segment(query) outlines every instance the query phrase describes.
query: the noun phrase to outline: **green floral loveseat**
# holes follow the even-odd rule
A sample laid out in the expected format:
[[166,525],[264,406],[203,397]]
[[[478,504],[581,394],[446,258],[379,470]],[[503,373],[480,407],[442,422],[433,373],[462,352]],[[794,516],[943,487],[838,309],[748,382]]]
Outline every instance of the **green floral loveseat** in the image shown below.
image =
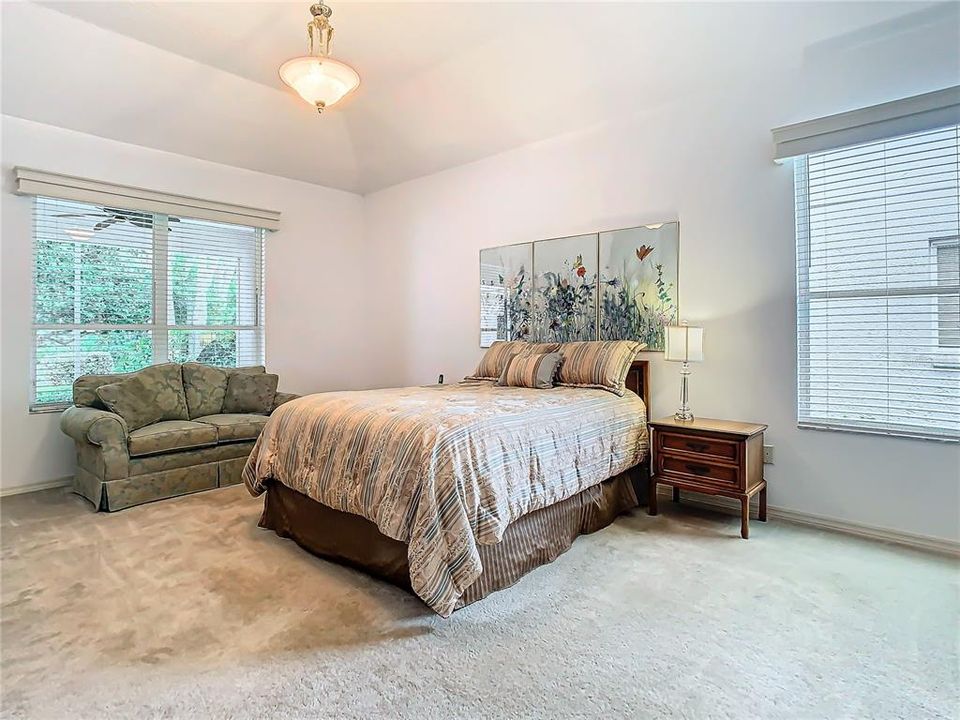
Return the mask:
[[195,363],[169,363],[147,367],[135,373],[81,376],[73,383],[73,405],[62,414],[60,425],[63,432],[75,440],[78,458],[73,490],[91,501],[98,510],[113,511],[159,499],[240,483],[242,470],[255,441],[274,408],[299,396],[276,392],[278,376],[265,373],[265,367],[221,368]]

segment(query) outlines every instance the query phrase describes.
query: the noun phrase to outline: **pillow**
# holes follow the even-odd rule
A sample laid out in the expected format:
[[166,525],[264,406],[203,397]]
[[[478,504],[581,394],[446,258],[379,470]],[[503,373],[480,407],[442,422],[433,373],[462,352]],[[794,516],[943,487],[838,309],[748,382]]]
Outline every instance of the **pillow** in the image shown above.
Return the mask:
[[236,368],[224,368],[193,362],[183,363],[183,385],[190,419],[221,413],[230,375],[234,373],[255,374],[265,374],[265,366],[255,366]]
[[558,352],[538,354],[523,352],[512,357],[503,372],[497,385],[504,386],[543,389],[552,388],[556,374],[562,360],[562,356]]
[[499,380],[510,359],[515,355],[521,353],[529,353],[542,354],[558,351],[560,343],[530,343],[521,340],[519,341],[495,341],[485,354],[473,375],[467,376],[467,380]]
[[619,340],[615,341],[597,341],[571,342],[562,344],[560,350],[563,359],[560,369],[557,384],[563,386],[594,388],[604,389],[623,397],[625,391],[625,380],[635,356],[645,347],[644,343],[634,341]]
[[185,395],[188,408],[189,418],[193,418],[221,413],[229,376],[225,369],[197,363],[184,363],[182,370]]
[[560,351],[561,344],[556,342],[540,342],[538,343],[528,343],[522,352],[533,354],[541,354],[554,353]]
[[126,380],[101,386],[96,391],[97,395],[107,408],[122,417],[131,431],[162,420],[188,420],[188,412],[181,374],[180,364],[166,363],[145,368]]
[[230,373],[222,408],[221,413],[251,413],[267,415],[272,411],[278,383],[278,375],[265,373],[257,374],[252,374],[241,372]]

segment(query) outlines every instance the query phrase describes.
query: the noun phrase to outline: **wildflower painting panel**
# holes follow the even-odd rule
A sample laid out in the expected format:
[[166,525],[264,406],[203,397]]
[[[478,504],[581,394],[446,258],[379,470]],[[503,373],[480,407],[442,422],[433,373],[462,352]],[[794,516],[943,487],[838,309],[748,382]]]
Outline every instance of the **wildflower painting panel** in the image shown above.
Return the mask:
[[597,233],[542,241],[534,243],[534,268],[533,325],[534,339],[543,342],[562,342],[595,340],[597,336],[597,300],[598,238]]
[[528,339],[531,333],[531,318],[533,249],[531,243],[482,249],[480,255],[480,347],[489,347],[497,340],[515,340]]
[[648,351],[664,351],[664,326],[677,323],[678,304],[679,222],[671,222],[601,233],[599,237],[600,269],[600,340],[630,339],[645,342]]

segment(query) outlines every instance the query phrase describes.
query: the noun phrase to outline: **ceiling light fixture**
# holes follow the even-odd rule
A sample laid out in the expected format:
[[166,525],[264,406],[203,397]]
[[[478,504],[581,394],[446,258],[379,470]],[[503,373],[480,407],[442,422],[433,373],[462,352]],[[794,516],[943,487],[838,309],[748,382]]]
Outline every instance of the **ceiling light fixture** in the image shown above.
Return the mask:
[[359,75],[352,67],[329,57],[334,31],[329,19],[332,14],[331,8],[321,1],[310,6],[310,11],[313,17],[307,26],[309,42],[309,55],[291,59],[282,64],[279,69],[279,74],[284,83],[293,88],[306,101],[317,108],[321,114],[325,108],[332,106],[357,87],[361,81]]

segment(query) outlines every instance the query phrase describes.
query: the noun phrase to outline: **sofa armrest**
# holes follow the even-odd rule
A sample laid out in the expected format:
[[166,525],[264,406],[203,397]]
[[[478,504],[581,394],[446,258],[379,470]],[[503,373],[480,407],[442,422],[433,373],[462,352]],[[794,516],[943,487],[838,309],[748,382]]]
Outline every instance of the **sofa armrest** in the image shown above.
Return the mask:
[[85,442],[100,446],[107,444],[121,444],[125,446],[128,434],[128,429],[124,420],[121,416],[111,412],[88,407],[73,406],[66,409],[61,416],[60,427],[63,432],[78,442]]
[[103,482],[127,477],[129,469],[128,434],[128,426],[121,416],[111,412],[87,407],[73,406],[64,411],[60,420],[61,430],[76,441],[78,464],[92,472]]
[[271,413],[279,406],[285,403],[300,397],[298,394],[290,393],[276,392],[275,395],[273,406]]

